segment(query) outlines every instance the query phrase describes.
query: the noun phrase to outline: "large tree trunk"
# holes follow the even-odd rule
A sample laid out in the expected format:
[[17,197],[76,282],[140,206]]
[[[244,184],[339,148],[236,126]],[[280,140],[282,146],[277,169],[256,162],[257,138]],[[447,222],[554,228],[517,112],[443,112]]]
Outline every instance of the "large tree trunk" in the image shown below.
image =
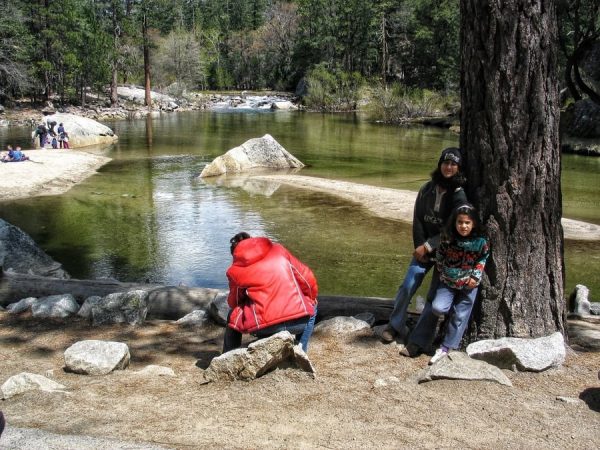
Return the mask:
[[461,147],[466,151],[468,167],[469,197],[479,208],[491,242],[492,254],[488,262],[479,302],[474,314],[476,327],[471,332],[470,339],[505,336],[534,337],[550,334],[555,331],[565,332],[565,302],[563,296],[563,235],[560,221],[562,212],[560,174],[558,85],[556,75],[556,47],[557,29],[554,0],[507,0],[496,2],[485,0],[461,0],[461,102]]
[[145,105],[149,108],[152,106],[151,93],[150,61],[149,39],[148,32],[147,15],[144,11],[142,27],[143,43],[144,72],[145,78]]

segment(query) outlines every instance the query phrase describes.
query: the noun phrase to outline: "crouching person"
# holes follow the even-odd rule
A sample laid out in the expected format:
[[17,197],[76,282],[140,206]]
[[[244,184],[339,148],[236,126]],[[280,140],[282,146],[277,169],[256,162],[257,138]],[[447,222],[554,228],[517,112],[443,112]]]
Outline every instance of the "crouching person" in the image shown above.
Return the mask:
[[248,233],[242,232],[235,235],[230,241],[233,261],[227,272],[230,288],[228,302],[231,309],[225,333],[223,353],[241,346],[242,334],[248,333],[260,338],[264,338],[287,329],[295,337],[306,353],[308,346],[308,341],[312,333],[317,311],[317,300],[318,288],[316,279],[311,269],[298,260],[284,247],[264,237],[251,237]]

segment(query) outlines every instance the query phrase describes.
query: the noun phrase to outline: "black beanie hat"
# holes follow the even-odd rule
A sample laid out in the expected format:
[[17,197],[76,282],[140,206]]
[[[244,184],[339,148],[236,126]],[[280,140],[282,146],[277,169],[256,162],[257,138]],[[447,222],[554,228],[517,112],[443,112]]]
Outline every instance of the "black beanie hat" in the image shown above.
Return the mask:
[[438,166],[439,168],[444,161],[449,160],[455,162],[458,166],[462,166],[462,155],[460,149],[455,147],[450,147],[443,150],[441,154],[440,158],[438,162]]

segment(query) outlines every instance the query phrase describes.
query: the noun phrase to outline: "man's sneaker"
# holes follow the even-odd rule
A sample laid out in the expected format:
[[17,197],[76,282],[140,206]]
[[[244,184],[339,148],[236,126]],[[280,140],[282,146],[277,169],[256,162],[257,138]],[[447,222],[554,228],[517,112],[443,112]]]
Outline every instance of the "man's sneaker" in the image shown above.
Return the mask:
[[396,331],[392,326],[388,324],[383,330],[381,333],[381,337],[384,342],[389,343],[393,342],[395,339],[398,333]]
[[429,365],[433,365],[434,364],[438,361],[447,356],[448,354],[447,350],[440,348],[438,348],[433,356],[429,361]]
[[413,358],[419,356],[422,352],[419,346],[413,343],[409,343],[404,346],[400,351],[400,355],[407,357]]

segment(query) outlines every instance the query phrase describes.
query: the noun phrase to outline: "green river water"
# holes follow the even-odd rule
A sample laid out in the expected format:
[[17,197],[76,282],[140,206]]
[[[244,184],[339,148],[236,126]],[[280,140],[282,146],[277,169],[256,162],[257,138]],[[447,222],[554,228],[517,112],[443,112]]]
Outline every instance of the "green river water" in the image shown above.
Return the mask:
[[[0,217],[24,229],[75,278],[114,278],[124,281],[148,281],[169,284],[223,288],[227,286],[225,271],[230,262],[228,239],[242,229],[256,235],[266,235],[284,244],[315,271],[322,294],[393,297],[412,254],[411,225],[373,217],[358,206],[332,196],[284,186],[256,185],[251,189],[220,185],[196,179],[205,164],[245,140],[268,133],[307,165],[302,174],[416,191],[428,178],[443,147],[457,144],[458,136],[443,129],[417,126],[403,127],[373,124],[355,115],[327,115],[291,112],[219,112],[172,113],[153,119],[108,123],[119,137],[119,143],[102,151],[113,160],[93,176],[62,195],[0,203]],[[600,158],[564,155],[562,180],[564,216],[600,224]],[[567,294],[579,283],[588,285],[595,299],[600,298],[600,242],[566,241],[565,252]],[[29,129],[13,128],[0,131],[0,144],[29,146]]]

